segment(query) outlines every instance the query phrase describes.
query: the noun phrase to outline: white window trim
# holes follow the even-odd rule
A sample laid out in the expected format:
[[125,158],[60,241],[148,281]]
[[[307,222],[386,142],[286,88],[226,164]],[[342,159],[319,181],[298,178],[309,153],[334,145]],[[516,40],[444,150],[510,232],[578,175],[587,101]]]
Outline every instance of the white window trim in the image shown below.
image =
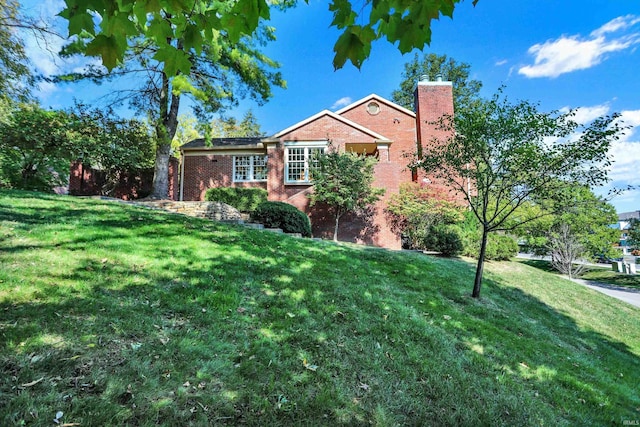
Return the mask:
[[[285,142],[284,163],[284,180],[285,184],[294,185],[308,185],[312,182],[309,178],[309,149],[320,149],[324,152],[327,146],[327,141],[312,141],[308,142],[298,141],[289,141]],[[288,180],[289,172],[289,148],[299,148],[304,149],[304,180]]]
[[[268,160],[266,155],[253,155],[249,154],[247,155],[234,155],[232,161],[233,170],[232,173],[233,178],[233,182],[267,182],[267,176],[263,179],[254,179],[254,173],[255,157],[263,157],[265,160],[265,168],[267,168]],[[236,158],[240,157],[246,157],[250,158],[249,169],[248,179],[236,179]]]

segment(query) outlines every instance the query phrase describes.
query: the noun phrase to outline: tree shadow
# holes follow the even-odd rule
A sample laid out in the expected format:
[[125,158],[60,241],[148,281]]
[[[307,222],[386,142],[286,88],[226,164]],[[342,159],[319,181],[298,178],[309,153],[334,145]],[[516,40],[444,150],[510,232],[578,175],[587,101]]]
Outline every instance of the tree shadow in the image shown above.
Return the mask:
[[[58,251],[60,257],[76,257],[71,268],[60,272],[44,265],[24,284],[20,272],[4,271],[5,283],[38,288],[21,299],[6,293],[0,304],[0,390],[10,398],[0,403],[0,412],[28,419],[33,399],[41,399],[50,413],[60,410],[88,421],[98,410],[120,424],[162,424],[167,419],[189,424],[366,424],[383,408],[406,423],[427,423],[434,416],[425,400],[435,400],[446,409],[448,419],[464,424],[464,405],[482,421],[522,422],[539,407],[562,414],[568,423],[603,424],[609,412],[634,416],[640,400],[636,389],[640,350],[575,322],[568,314],[488,273],[481,300],[469,298],[474,266],[460,260],[428,259],[421,255],[311,241],[137,209],[127,210],[111,219],[87,218],[81,222],[74,211],[40,210],[44,218],[12,220],[30,226],[53,223],[76,224],[78,233],[57,244],[12,248],[12,243],[2,245],[10,257],[34,249]],[[515,402],[490,402],[484,393],[513,390]],[[421,404],[409,408],[409,399],[397,407],[392,400],[404,394]],[[469,376],[486,378],[476,380],[491,390],[468,388]],[[482,412],[510,408],[498,418],[483,418]],[[339,385],[353,382],[352,396],[341,395]],[[565,387],[581,391],[568,403]],[[401,368],[400,363],[411,363],[411,377]],[[449,373],[440,372],[435,366],[452,366]],[[23,386],[41,377],[46,378],[33,386]],[[310,364],[320,365],[316,371],[307,368]],[[585,409],[576,412],[576,402]],[[638,318],[630,316],[631,327]]]

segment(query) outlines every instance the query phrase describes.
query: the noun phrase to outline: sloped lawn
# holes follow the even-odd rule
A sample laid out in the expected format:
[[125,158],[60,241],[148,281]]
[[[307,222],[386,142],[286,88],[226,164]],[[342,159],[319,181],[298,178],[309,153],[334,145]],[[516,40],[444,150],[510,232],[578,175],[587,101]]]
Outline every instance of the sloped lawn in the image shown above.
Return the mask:
[[0,425],[52,425],[60,410],[59,424],[87,426],[158,425],[172,426],[233,425],[616,425],[640,419],[640,310],[521,263],[489,263],[481,300],[469,298],[474,273],[471,262],[299,239],[103,201],[0,190]]

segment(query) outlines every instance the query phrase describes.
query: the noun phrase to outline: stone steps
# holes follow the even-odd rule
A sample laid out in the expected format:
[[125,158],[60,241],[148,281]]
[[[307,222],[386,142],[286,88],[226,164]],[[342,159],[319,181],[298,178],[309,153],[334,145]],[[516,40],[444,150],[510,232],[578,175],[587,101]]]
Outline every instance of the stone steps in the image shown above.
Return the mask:
[[159,209],[179,214],[195,217],[208,219],[213,221],[234,224],[239,224],[249,228],[290,235],[294,237],[302,237],[301,233],[284,233],[282,229],[278,228],[267,228],[262,224],[249,222],[249,215],[241,213],[235,208],[226,204],[220,202],[198,201],[190,201],[184,202],[163,200],[161,201],[136,201],[131,203],[136,205],[143,206],[154,209]]

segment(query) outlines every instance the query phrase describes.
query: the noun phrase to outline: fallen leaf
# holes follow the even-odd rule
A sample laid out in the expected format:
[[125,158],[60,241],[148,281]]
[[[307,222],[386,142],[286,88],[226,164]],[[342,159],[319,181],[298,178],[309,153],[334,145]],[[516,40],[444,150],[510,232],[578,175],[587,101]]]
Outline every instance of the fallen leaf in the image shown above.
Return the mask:
[[26,388],[26,387],[30,387],[35,385],[42,381],[45,378],[43,377],[42,377],[38,379],[28,383],[22,384],[21,387]]
[[360,383],[360,385],[358,387],[364,390],[369,390],[369,388],[370,388],[368,384],[364,383]]
[[242,307],[238,307],[237,312],[242,314],[243,313],[246,311],[246,308]]

